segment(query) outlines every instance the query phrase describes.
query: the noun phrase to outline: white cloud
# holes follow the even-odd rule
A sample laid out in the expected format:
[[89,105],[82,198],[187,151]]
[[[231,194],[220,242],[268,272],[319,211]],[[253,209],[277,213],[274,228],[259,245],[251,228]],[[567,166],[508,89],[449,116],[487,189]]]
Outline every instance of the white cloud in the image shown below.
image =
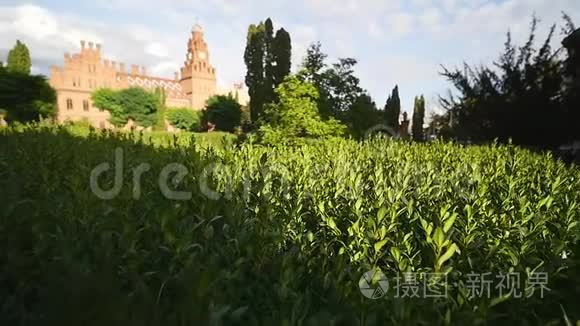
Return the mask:
[[154,75],[155,76],[165,76],[169,77],[169,76],[173,77],[173,73],[179,71],[180,66],[177,62],[173,61],[163,61],[153,65],[150,69],[150,74]]
[[377,22],[373,20],[374,21],[370,21],[367,26],[368,32],[370,36],[376,39],[380,39],[384,34],[384,30],[383,29]]
[[147,65],[150,73],[171,78],[184,59],[186,42],[191,28],[197,18],[204,26],[212,62],[215,66],[221,83],[228,85],[243,79],[245,72],[243,56],[247,26],[271,15],[276,28],[283,27],[291,33],[294,70],[299,65],[309,43],[319,40],[332,63],[337,57],[355,57],[359,62],[358,70],[363,85],[369,89],[378,103],[384,102],[387,93],[396,83],[400,83],[405,107],[412,105],[412,96],[422,93],[431,94],[437,90],[444,92],[447,85],[437,73],[440,64],[452,66],[466,61],[472,63],[487,63],[501,51],[507,29],[511,29],[517,42],[526,37],[531,16],[535,11],[544,21],[538,35],[541,39],[550,23],[560,21],[560,10],[566,10],[578,23],[580,10],[580,1],[576,0],[410,0],[304,0],[300,1],[272,0],[267,2],[260,0],[175,0],[159,1],[137,0],[96,0],[96,6],[88,14],[72,6],[66,11],[50,8],[50,3],[43,6],[28,5],[0,6],[0,62],[4,59],[9,48],[19,39],[25,42],[31,50],[34,66],[46,73],[50,64],[62,65],[64,52],[76,52],[81,39],[102,43],[105,56],[130,64]]
[[148,43],[145,47],[145,53],[158,57],[163,58],[165,58],[169,56],[169,51],[167,47],[163,44],[159,42],[150,42],[152,43]]
[[411,33],[413,29],[415,22],[415,17],[407,13],[402,12],[398,13],[387,15],[387,23],[388,27],[389,35],[396,38],[400,38],[405,36]]

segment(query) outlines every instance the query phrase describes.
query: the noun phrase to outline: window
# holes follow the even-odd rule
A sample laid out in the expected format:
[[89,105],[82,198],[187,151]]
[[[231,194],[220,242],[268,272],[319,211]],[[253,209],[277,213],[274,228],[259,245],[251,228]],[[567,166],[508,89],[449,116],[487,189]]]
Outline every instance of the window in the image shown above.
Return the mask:
[[89,104],[88,100],[83,100],[83,110],[85,111],[89,111]]
[[71,110],[73,109],[73,105],[72,98],[71,100],[70,98],[66,100],[66,104],[67,110]]

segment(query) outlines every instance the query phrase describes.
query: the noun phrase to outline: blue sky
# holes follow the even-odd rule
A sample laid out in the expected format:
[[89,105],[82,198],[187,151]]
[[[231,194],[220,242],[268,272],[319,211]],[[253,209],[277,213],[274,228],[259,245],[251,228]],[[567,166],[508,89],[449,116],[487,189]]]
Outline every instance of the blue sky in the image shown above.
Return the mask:
[[[359,62],[356,71],[363,85],[381,108],[394,84],[399,85],[404,110],[411,111],[414,96],[420,94],[426,95],[428,110],[438,110],[437,95],[446,93],[450,85],[438,75],[441,65],[453,67],[466,62],[477,64],[491,62],[501,52],[507,30],[511,30],[517,42],[527,37],[530,19],[534,13],[541,19],[540,36],[544,36],[550,24],[560,22],[561,11],[566,11],[580,26],[580,0],[497,0],[493,1],[473,0],[250,0],[175,0],[153,1],[142,0],[44,1],[18,1],[2,0],[0,4],[0,60],[4,61],[8,50],[18,38],[31,48],[34,72],[47,73],[50,65],[62,65],[64,51],[73,52],[78,51],[80,39],[102,43],[104,52],[107,57],[130,64],[146,65],[150,74],[172,77],[185,58],[186,42],[193,24],[198,21],[204,26],[206,39],[210,47],[211,60],[217,69],[219,83],[226,86],[243,80],[245,73],[243,58],[247,26],[269,17],[273,19],[276,28],[283,27],[290,32],[293,43],[293,69],[298,67],[308,45],[319,40],[331,61],[341,57],[355,57]],[[561,37],[558,29],[555,46],[559,45]]]

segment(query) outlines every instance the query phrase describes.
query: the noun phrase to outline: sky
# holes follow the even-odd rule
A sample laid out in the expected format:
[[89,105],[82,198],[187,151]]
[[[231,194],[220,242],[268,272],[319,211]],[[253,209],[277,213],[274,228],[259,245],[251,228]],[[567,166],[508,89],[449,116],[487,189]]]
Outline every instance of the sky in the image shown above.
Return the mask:
[[[26,43],[31,52],[34,73],[48,74],[50,65],[62,65],[64,52],[76,53],[80,48],[80,39],[102,44],[104,56],[123,63],[145,65],[150,75],[172,78],[185,59],[187,42],[193,25],[199,22],[204,28],[212,63],[216,68],[219,84],[224,87],[244,80],[245,70],[243,56],[248,25],[271,18],[276,29],[283,27],[291,34],[293,50],[292,58],[293,70],[298,69],[309,43],[320,41],[330,63],[342,57],[357,58],[356,74],[379,107],[383,107],[388,94],[395,85],[399,86],[402,109],[411,113],[414,96],[424,94],[428,111],[438,112],[438,94],[447,94],[452,86],[439,74],[443,66],[453,68],[466,62],[472,64],[490,64],[502,51],[507,30],[511,32],[515,41],[521,44],[528,35],[531,17],[535,14],[540,20],[539,37],[542,41],[552,23],[561,23],[561,11],[565,11],[580,26],[580,0],[291,0],[166,0],[160,1],[138,0],[62,0],[22,1],[0,0],[0,61],[5,61],[9,50],[18,39]],[[553,46],[560,46],[561,34],[558,28]]]

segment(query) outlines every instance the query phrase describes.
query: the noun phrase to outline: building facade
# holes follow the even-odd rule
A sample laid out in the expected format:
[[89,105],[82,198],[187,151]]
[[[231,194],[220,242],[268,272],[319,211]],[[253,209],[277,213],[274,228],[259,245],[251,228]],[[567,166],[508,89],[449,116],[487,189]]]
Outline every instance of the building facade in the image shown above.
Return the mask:
[[216,70],[211,64],[208,46],[204,39],[203,28],[199,25],[195,25],[188,41],[186,59],[178,74],[177,71],[173,79],[161,78],[148,75],[145,67],[134,65],[127,71],[124,64],[109,60],[102,56],[101,45],[90,42],[81,41],[81,48],[80,53],[64,55],[64,65],[60,67],[51,67],[50,74],[50,83],[57,93],[57,118],[59,122],[86,120],[95,127],[106,128],[114,127],[109,123],[110,113],[92,106],[91,93],[99,88],[122,89],[132,87],[140,87],[152,91],[158,88],[165,89],[167,107],[186,107],[196,110],[201,110],[210,96],[217,94],[231,94],[239,98],[242,105],[246,105],[247,93],[241,84],[236,84],[233,88],[218,90],[216,80]]

